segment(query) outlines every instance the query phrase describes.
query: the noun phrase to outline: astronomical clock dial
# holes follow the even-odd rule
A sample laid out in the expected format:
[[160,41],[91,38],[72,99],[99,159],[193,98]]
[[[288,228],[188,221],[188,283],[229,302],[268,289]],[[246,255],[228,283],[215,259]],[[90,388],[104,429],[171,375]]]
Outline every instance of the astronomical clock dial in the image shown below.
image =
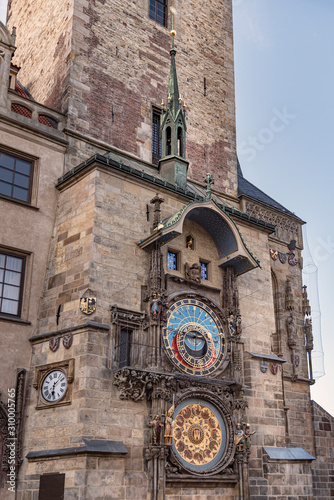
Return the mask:
[[225,336],[222,325],[218,317],[209,307],[199,300],[193,299],[182,299],[175,303],[169,308],[166,326],[163,331],[163,340],[168,355],[172,362],[182,371],[188,374],[194,375],[207,376],[211,374],[219,368],[225,356],[226,351],[225,346]]
[[59,370],[55,370],[48,373],[43,382],[41,390],[42,396],[46,402],[58,402],[65,394],[67,387],[67,380],[66,376],[63,371]]
[[216,466],[221,459],[225,451],[227,434],[223,418],[215,406],[208,402],[194,399],[185,401],[178,406],[175,411],[175,418],[173,428],[173,450],[175,455],[185,467],[194,471],[200,472],[209,470]]

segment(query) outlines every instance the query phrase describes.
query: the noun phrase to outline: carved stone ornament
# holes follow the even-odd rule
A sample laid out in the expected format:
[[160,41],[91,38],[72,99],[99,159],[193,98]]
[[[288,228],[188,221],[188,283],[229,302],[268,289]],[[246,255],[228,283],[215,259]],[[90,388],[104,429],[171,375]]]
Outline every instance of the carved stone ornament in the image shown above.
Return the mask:
[[260,366],[261,372],[266,373],[268,369],[268,361],[264,360],[261,360],[260,362]]
[[285,264],[287,260],[287,255],[284,253],[278,252],[278,256],[279,260],[282,264]]
[[296,345],[297,329],[295,323],[295,322],[292,312],[288,318],[287,318],[286,322],[287,330],[288,341],[288,345],[292,350]]
[[62,340],[63,340],[63,344],[66,349],[68,349],[72,346],[73,340],[73,335],[70,331],[68,334],[63,335]]
[[291,286],[291,283],[289,279],[287,279],[286,282],[285,302],[285,308],[290,311],[294,310],[294,299]]
[[59,347],[60,341],[59,337],[54,337],[50,339],[49,343],[49,347],[52,352],[56,352]]
[[96,310],[96,297],[82,297],[80,300],[80,311],[85,314],[88,315],[89,315],[93,314]]
[[201,281],[201,268],[200,264],[196,263],[195,263],[190,266],[187,262],[185,265],[185,277],[191,281],[198,283],[202,282]]
[[116,304],[110,307],[111,315],[111,323],[122,326],[133,327],[137,327],[141,325],[145,325],[145,328],[148,328],[148,324],[145,324],[146,320],[146,313],[141,311],[137,311],[123,308],[119,307]]
[[276,250],[270,249],[270,255],[273,261],[276,261],[278,257],[278,251]]
[[256,203],[247,200],[245,205],[245,209],[246,213],[257,218],[265,221],[276,226],[276,230],[275,233],[277,237],[285,241],[289,241],[291,235],[298,236],[300,235],[300,225],[294,220],[290,217],[286,216],[281,213],[277,213],[277,211],[260,205]]
[[314,346],[314,342],[312,330],[312,321],[310,318],[306,318],[304,327],[304,331],[306,339],[306,350],[309,351],[313,350]]
[[276,375],[278,371],[278,363],[271,363],[271,373],[274,375]]

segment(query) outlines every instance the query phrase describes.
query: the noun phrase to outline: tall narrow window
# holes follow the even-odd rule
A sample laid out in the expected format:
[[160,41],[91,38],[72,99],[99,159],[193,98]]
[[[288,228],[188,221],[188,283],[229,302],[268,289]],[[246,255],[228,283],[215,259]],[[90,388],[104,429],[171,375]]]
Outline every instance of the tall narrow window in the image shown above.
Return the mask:
[[171,151],[171,128],[169,127],[167,127],[166,132],[166,156],[168,156],[172,154]]
[[167,0],[150,0],[149,17],[163,26],[167,26]]
[[168,251],[167,260],[167,267],[168,269],[177,270],[178,266],[178,264],[177,253],[176,253],[172,251]]
[[201,278],[204,280],[208,280],[208,264],[206,262],[200,261],[199,263],[201,267]]
[[30,202],[31,184],[33,165],[31,161],[24,160],[11,155],[0,152],[0,194],[19,200],[27,202]]
[[183,157],[183,153],[182,136],[182,128],[180,127],[179,126],[177,134],[177,138],[178,156],[179,156]]
[[21,303],[23,287],[23,282],[25,258],[5,253],[0,253],[0,313],[13,316],[19,317],[21,310]]
[[124,328],[122,328],[120,334],[119,356],[119,367],[129,366],[130,362],[130,356],[131,334],[131,330]]
[[153,109],[152,122],[152,163],[156,165],[158,165],[158,163],[161,157],[161,150],[160,127],[160,112],[157,110]]

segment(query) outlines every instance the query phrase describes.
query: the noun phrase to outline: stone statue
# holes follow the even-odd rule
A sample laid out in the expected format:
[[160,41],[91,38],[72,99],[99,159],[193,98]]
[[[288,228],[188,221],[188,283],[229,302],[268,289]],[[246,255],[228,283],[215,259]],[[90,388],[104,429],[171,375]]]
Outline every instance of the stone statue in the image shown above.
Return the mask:
[[308,318],[305,321],[304,329],[306,338],[306,349],[309,351],[313,350],[314,346],[313,340],[312,325],[312,320]]
[[160,439],[162,423],[160,420],[160,416],[159,415],[155,415],[153,420],[151,421],[149,425],[152,429],[152,444],[155,445],[160,445]]
[[187,249],[189,249],[193,250],[193,238],[190,236],[187,240]]
[[294,347],[296,344],[297,329],[295,325],[295,321],[293,316],[292,313],[291,313],[286,322],[287,328],[288,340],[288,344],[290,348]]
[[244,443],[244,432],[241,428],[241,424],[239,423],[238,423],[235,431],[234,438],[234,442],[236,446],[237,451],[242,451]]
[[161,301],[159,297],[158,297],[156,293],[153,293],[153,296],[150,305],[150,312],[152,319],[158,320],[160,316],[161,310]]
[[198,263],[194,263],[191,267],[187,262],[185,265],[185,274],[186,278],[192,281],[199,283],[201,282],[201,267]]
[[167,414],[165,424],[164,443],[166,445],[171,445],[172,443],[173,420],[174,414],[174,406],[172,406],[169,410]]
[[255,434],[256,431],[250,432],[250,424],[248,423],[246,424],[245,435],[246,448],[248,451],[251,447],[251,436]]

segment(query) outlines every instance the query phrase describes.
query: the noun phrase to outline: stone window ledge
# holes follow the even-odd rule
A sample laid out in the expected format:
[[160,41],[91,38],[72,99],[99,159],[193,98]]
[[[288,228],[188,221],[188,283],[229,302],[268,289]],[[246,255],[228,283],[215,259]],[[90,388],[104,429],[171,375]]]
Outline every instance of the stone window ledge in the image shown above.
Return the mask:
[[35,461],[46,460],[52,458],[61,458],[80,454],[104,456],[124,456],[129,452],[122,441],[100,440],[83,439],[86,445],[76,447],[37,451],[29,452],[26,457],[29,462]]

